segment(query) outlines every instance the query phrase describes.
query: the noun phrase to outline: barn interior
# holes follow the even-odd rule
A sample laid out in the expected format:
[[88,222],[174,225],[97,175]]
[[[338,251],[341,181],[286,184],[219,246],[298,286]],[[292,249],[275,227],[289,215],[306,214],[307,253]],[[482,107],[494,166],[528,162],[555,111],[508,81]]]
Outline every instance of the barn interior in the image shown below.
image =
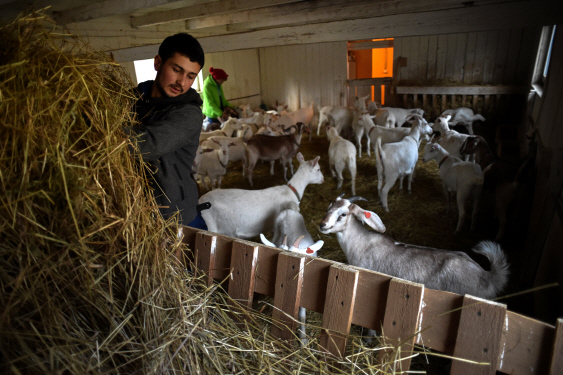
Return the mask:
[[[224,86],[225,95],[232,104],[273,105],[276,101],[285,103],[292,110],[313,105],[319,108],[331,105],[351,106],[356,97],[366,96],[390,106],[424,109],[429,123],[447,108],[470,107],[487,120],[475,125],[475,133],[485,137],[499,157],[516,162],[531,158],[533,166],[527,173],[516,204],[511,208],[511,225],[502,243],[513,265],[510,293],[540,289],[507,299],[510,309],[552,324],[563,314],[563,256],[559,246],[563,240],[563,77],[559,68],[563,62],[563,13],[555,11],[559,1],[503,0],[463,1],[458,0],[350,1],[327,0],[311,1],[279,0],[258,1],[196,0],[181,1],[165,0],[92,1],[88,0],[0,0],[0,21],[5,22],[30,9],[42,9],[51,16],[56,29],[83,37],[94,48],[108,54],[129,71],[132,81],[136,84],[135,61],[154,58],[163,38],[178,32],[187,32],[199,39],[207,56],[199,83],[208,75],[208,67],[219,67],[229,73],[229,81]],[[427,176],[437,171],[436,165],[421,166],[414,190],[421,190],[420,194],[407,197],[396,192],[390,199],[403,200],[403,206],[384,214],[377,200],[375,161],[364,155],[358,167],[358,195],[366,195],[370,199],[369,207],[395,227],[391,234],[399,241],[459,250],[470,248],[480,239],[494,237],[496,221],[485,218],[479,232],[453,236],[455,217],[444,216],[445,206],[441,195],[437,204],[420,203],[421,194],[431,195],[441,187],[426,193],[421,185],[437,183]],[[312,235],[329,202],[342,192],[351,194],[345,177],[344,191],[336,191],[333,181],[324,191],[311,186],[303,200],[318,214],[310,217]],[[328,143],[322,131],[321,136],[305,137],[301,148],[307,160],[319,155],[326,157]],[[241,175],[231,175],[224,180],[223,187],[248,187]],[[272,184],[265,167],[257,175],[256,189]],[[413,206],[422,206],[416,217],[408,216]],[[328,257],[345,262],[340,253]],[[424,235],[407,228],[419,226]],[[276,183],[284,183],[277,170]],[[330,179],[325,165],[325,179]]]

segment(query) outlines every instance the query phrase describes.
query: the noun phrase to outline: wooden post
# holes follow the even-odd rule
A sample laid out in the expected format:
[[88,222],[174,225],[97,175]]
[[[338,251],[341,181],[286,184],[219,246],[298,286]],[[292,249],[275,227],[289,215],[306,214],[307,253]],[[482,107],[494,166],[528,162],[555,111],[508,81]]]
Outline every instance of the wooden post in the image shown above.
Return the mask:
[[408,96],[409,95],[405,94],[403,96],[403,108],[407,108],[408,100]]
[[473,108],[472,108],[475,114],[476,112],[477,114],[478,104],[478,100],[479,96],[477,95],[473,95]]
[[428,109],[428,103],[427,94],[424,94],[422,95],[423,99],[423,103],[422,107],[425,112],[427,113],[431,112]]
[[[411,358],[399,360],[408,357],[412,354],[414,344],[416,340],[419,327],[419,319],[424,291],[424,285],[400,279],[393,278],[390,283],[386,307],[382,334],[396,349],[382,352],[379,359],[381,363],[390,363],[391,367],[396,366],[403,371],[408,371],[410,366]],[[400,360],[398,367],[395,362]]]
[[559,375],[563,374],[563,318],[558,318],[556,326],[556,331],[551,362],[550,375]]
[[440,113],[443,113],[447,108],[448,110],[447,105],[447,96],[444,92],[444,94],[442,94],[442,107]]
[[248,308],[252,308],[254,289],[255,291],[255,276],[258,257],[259,245],[248,241],[237,240],[232,243],[231,266],[231,278],[229,282],[228,293],[232,298],[238,302],[238,305]]
[[344,357],[345,353],[347,336],[350,329],[355,302],[359,276],[360,271],[351,267],[341,264],[334,264],[330,268],[323,315],[322,329],[320,344],[326,350],[336,356]]
[[277,266],[275,291],[274,300],[274,309],[272,314],[273,322],[271,329],[271,333],[278,338],[285,340],[289,340],[295,338],[294,332],[297,324],[295,320],[298,316],[301,297],[301,293],[306,257],[298,253],[287,251],[279,254]]
[[[186,251],[184,255],[191,261],[194,262],[195,252],[195,240],[196,234],[202,230],[186,226],[179,226],[182,230],[182,236],[183,234],[182,242],[186,244],[190,251]],[[177,252],[176,257],[181,261],[183,260],[181,252]]]
[[206,284],[209,286],[213,284],[215,265],[217,241],[217,236],[213,235],[209,232],[202,231],[196,234],[195,245],[195,264],[198,270],[206,275],[207,279]]
[[453,360],[451,370],[451,375],[464,375],[468,374],[475,375],[485,374],[494,375],[499,365],[499,351],[506,314],[506,305],[467,295],[464,298],[453,357],[460,358],[481,363],[488,363],[487,365],[470,363],[461,361]]

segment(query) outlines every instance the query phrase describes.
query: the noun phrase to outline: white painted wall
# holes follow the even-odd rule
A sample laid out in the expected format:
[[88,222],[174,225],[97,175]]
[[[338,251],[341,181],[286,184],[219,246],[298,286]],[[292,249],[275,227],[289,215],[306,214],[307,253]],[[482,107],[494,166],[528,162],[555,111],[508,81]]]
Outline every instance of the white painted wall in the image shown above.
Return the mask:
[[321,107],[329,105],[345,105],[346,99],[346,74],[347,52],[346,42],[330,42],[328,43],[319,43],[261,48],[259,49],[260,61],[260,75],[262,98],[265,104],[269,106],[274,105],[276,100],[288,104],[291,111],[303,107],[310,106],[312,102]]

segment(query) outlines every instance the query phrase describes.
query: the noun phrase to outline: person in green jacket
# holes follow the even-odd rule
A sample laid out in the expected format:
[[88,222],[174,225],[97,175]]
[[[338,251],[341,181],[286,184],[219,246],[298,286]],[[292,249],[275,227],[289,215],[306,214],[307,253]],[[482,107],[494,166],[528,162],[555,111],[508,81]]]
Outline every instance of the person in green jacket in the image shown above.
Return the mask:
[[209,69],[210,75],[205,79],[202,92],[203,106],[202,111],[206,118],[204,122],[204,129],[211,130],[210,127],[214,124],[220,124],[219,117],[223,117],[225,121],[227,116],[225,112],[228,112],[227,108],[232,108],[232,106],[227,100],[224,95],[222,84],[227,81],[228,75],[224,70],[211,67]]

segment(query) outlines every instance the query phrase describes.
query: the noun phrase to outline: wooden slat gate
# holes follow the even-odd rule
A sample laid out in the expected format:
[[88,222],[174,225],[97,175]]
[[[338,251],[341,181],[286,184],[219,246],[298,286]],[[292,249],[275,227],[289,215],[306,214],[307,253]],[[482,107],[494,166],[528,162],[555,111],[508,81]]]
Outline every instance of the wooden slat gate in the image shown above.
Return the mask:
[[184,226],[184,241],[193,252],[196,267],[207,276],[207,284],[228,279],[228,293],[239,302],[238,308],[251,308],[255,293],[274,297],[274,315],[282,324],[272,326],[272,333],[282,339],[294,338],[295,321],[287,318],[284,314],[297,318],[298,306],[324,314],[320,345],[335,356],[345,356],[346,340],[352,323],[384,332],[387,342],[403,344],[398,354],[390,350],[381,354],[379,360],[383,363],[392,356],[400,355],[402,371],[408,370],[414,343],[449,355],[491,365],[480,365],[453,360],[451,374],[495,374],[496,370],[509,374],[563,374],[563,320],[559,319],[556,327],[506,310],[505,305],[469,296],[427,289],[422,285],[391,277],[387,275],[318,258],[307,257],[258,244]]

